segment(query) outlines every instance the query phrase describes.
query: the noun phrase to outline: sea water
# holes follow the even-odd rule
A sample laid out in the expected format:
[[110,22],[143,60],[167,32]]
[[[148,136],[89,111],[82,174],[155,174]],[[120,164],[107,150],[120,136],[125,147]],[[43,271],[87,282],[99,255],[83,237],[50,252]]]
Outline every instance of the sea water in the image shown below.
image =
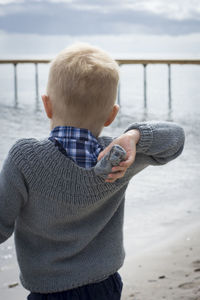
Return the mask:
[[[119,115],[111,127],[104,130],[103,134],[117,136],[132,122],[147,120],[168,120],[179,123],[184,129],[186,134],[185,148],[181,156],[166,165],[156,167],[150,166],[133,178],[129,185],[126,195],[124,226],[124,241],[127,257],[149,249],[153,246],[171,237],[182,228],[191,224],[199,219],[200,207],[199,195],[200,191],[200,161],[199,154],[200,132],[200,66],[182,66],[176,65],[171,67],[172,79],[172,112],[169,116],[168,109],[168,70],[166,65],[147,65],[147,112],[143,111],[143,66],[139,65],[121,66],[120,93],[120,111]],[[49,135],[49,124],[40,100],[37,105],[35,94],[35,81],[34,65],[18,65],[18,108],[14,107],[13,65],[0,65],[0,137],[1,141],[0,148],[0,168],[11,146],[17,139],[27,137],[43,138]],[[13,236],[0,246],[0,271],[16,269],[17,264],[13,240]],[[49,65],[39,65],[39,93],[44,94]],[[126,54],[130,57],[132,52],[127,50]],[[113,50],[113,56],[119,57]]]

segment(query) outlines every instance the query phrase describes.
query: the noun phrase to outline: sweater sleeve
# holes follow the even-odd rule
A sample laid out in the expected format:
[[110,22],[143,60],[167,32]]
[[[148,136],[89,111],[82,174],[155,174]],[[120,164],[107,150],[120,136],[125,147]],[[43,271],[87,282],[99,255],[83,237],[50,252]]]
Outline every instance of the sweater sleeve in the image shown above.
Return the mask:
[[3,165],[0,175],[0,244],[7,240],[12,234],[14,230],[15,221],[27,199],[27,190],[25,180],[22,173],[20,172],[15,164],[9,154]]
[[163,165],[176,158],[182,153],[184,147],[185,137],[184,131],[182,127],[177,124],[173,122],[161,121],[152,121],[150,122],[145,122],[133,123],[127,128],[125,132],[134,129],[138,129],[140,132],[140,137],[139,141],[136,146],[136,157],[134,162],[129,169],[130,169],[127,175],[131,177],[139,172],[149,165],[155,165],[153,166]]
[[185,140],[185,136],[183,128],[177,124],[172,122],[163,122],[165,121],[160,122],[152,121],[153,122],[135,123],[130,125],[126,131],[134,129],[138,129],[140,132],[140,139],[136,147],[136,153],[142,153],[146,155],[151,157],[152,161],[152,165],[158,165],[165,164],[180,155],[183,149]]

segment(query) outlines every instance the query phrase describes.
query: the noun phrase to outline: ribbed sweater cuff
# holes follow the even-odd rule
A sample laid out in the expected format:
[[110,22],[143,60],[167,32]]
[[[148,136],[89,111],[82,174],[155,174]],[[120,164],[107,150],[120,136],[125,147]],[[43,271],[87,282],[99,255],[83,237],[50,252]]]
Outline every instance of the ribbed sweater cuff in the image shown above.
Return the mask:
[[152,143],[153,139],[153,130],[150,124],[146,123],[134,123],[128,127],[125,131],[126,132],[130,130],[137,129],[140,131],[140,138],[136,146],[136,151],[142,153],[144,153],[149,150],[150,147]]

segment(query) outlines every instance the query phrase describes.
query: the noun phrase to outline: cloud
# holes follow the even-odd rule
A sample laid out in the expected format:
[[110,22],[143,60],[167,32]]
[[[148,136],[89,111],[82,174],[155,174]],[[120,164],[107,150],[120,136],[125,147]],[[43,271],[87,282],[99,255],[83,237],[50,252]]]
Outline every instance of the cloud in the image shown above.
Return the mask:
[[25,1],[23,0],[0,0],[0,5],[5,5],[13,3],[21,3]]
[[194,17],[198,16],[198,19],[200,19],[200,4],[199,0],[166,0],[168,1],[160,0],[147,0],[133,1],[125,0],[125,4],[126,8],[127,8],[135,10],[146,11],[154,13],[154,14],[164,16],[170,19],[174,19],[179,20],[194,18]]
[[99,34],[115,34],[138,33],[163,34],[177,35],[200,32],[200,6],[199,1],[193,0],[170,0],[166,1],[158,0],[100,0],[95,0],[91,1],[87,0],[83,2],[79,0],[48,0],[26,1],[26,3],[22,0],[15,1],[7,0],[0,0],[0,29],[8,32],[25,33],[48,34],[88,35]]

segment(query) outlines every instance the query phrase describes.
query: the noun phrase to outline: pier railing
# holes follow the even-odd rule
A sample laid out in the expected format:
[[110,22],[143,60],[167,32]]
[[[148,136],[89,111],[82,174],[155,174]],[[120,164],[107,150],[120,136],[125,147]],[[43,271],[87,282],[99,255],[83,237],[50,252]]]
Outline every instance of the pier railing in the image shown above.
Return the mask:
[[[119,65],[119,66],[126,65],[136,64],[143,65],[143,78],[144,102],[143,106],[145,111],[147,108],[147,65],[154,64],[164,64],[168,66],[168,112],[170,113],[172,110],[172,103],[171,80],[171,65],[200,65],[200,59],[116,59]],[[9,59],[7,60],[0,60],[0,64],[12,64],[14,67],[14,102],[16,107],[18,104],[18,89],[17,66],[19,64],[35,64],[35,86],[36,104],[38,104],[39,98],[39,83],[38,64],[46,64],[50,63],[50,59]],[[118,94],[118,102],[120,105],[120,85],[119,83]]]

